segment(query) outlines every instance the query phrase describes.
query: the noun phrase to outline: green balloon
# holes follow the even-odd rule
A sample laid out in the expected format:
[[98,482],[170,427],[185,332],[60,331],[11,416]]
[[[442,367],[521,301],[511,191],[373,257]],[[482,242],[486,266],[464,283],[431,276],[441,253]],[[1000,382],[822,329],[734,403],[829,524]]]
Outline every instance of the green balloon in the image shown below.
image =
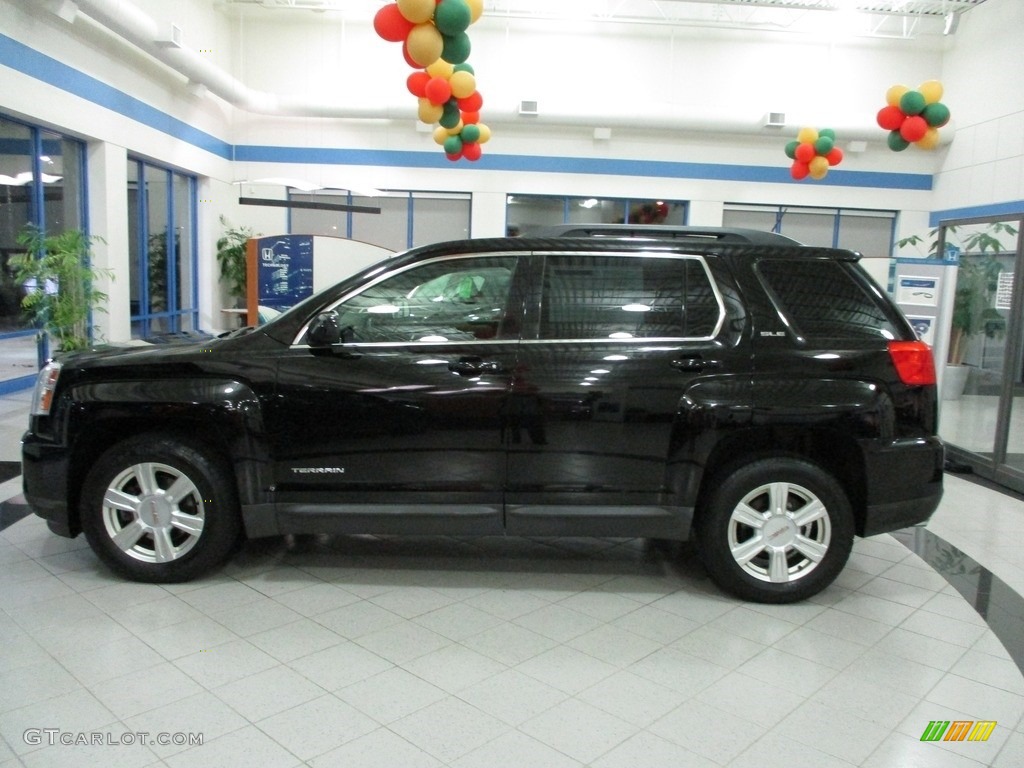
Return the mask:
[[479,140],[481,133],[478,125],[474,124],[464,125],[460,135],[463,141],[467,143],[474,143]]
[[940,127],[948,123],[951,116],[950,111],[945,105],[940,102],[936,102],[926,106],[921,114],[930,127]]
[[461,119],[461,114],[457,102],[451,99],[443,105],[443,112],[438,124],[447,129],[453,128],[458,124]]
[[924,95],[917,91],[909,90],[901,97],[899,104],[899,108],[905,115],[912,116],[920,114],[925,109],[926,103]]
[[830,137],[819,133],[819,138],[814,143],[815,152],[819,155],[826,155],[834,148],[834,137]]
[[443,147],[446,154],[457,154],[462,150],[463,142],[461,138],[455,134],[445,139]]
[[835,130],[827,128],[819,130],[819,138],[826,137],[830,139],[834,142],[836,138]]
[[465,62],[454,65],[453,70],[456,71],[465,71],[475,75],[475,69],[468,63]]
[[469,36],[464,32],[451,36],[442,34],[443,45],[441,58],[454,65],[463,63],[469,58],[471,47]]
[[891,131],[888,136],[887,142],[890,149],[897,152],[905,150],[910,144],[910,143],[902,137],[899,131]]
[[795,159],[795,151],[801,142],[794,140],[787,143],[785,147],[785,154],[791,159]]
[[471,23],[471,10],[465,0],[443,0],[437,5],[434,16],[435,27],[444,35],[453,36],[464,33]]

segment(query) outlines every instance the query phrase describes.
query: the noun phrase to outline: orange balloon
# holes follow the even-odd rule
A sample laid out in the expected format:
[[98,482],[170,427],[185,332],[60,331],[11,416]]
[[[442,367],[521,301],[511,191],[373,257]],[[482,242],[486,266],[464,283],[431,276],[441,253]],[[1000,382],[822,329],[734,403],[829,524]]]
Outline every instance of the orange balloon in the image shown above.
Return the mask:
[[440,58],[443,50],[443,37],[433,24],[425,23],[414,26],[406,39],[406,48],[410,58],[421,67],[428,68]]
[[436,8],[436,4],[435,0],[397,0],[397,5],[400,12],[407,20],[415,24],[421,24],[430,21],[433,17]]
[[916,146],[922,149],[929,150],[935,149],[938,146],[940,139],[938,128],[930,127],[922,138],[915,142],[914,142]]
[[900,104],[900,100],[905,93],[911,89],[904,85],[893,85],[886,91],[886,101],[888,105],[898,107]]
[[425,98],[419,99],[418,115],[421,122],[428,123],[434,123],[438,122],[443,114],[443,107],[439,105],[435,105]]

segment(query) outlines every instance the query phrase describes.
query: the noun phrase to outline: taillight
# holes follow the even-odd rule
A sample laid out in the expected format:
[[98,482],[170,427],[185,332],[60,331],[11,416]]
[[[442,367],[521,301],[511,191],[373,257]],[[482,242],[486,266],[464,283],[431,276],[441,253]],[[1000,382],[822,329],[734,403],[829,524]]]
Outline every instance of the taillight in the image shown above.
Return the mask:
[[51,361],[42,368],[38,375],[33,394],[31,410],[31,415],[48,415],[51,409],[54,393],[61,370],[61,363]]
[[890,355],[901,381],[905,384],[914,386],[931,385],[936,384],[936,372],[931,348],[924,341],[917,340],[913,341],[889,341],[888,346]]

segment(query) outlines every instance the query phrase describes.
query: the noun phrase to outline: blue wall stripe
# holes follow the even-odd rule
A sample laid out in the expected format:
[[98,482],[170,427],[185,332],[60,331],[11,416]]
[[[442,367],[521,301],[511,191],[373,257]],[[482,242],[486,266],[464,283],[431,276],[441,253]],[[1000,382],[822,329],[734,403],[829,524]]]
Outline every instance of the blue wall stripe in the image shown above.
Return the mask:
[[225,159],[231,159],[232,149],[230,144],[202,131],[92,77],[78,71],[7,36],[0,34],[0,64],[37,79],[105,108]]
[[25,390],[33,387],[37,377],[36,373],[24,376],[0,381],[0,395],[4,395]]
[[[333,165],[370,165],[390,167],[455,168],[470,170],[508,171],[615,175],[772,183],[793,183],[788,167],[746,166],[718,164],[591,158],[524,156],[485,153],[479,161],[451,163],[440,149],[434,152],[391,150],[370,150],[242,145],[235,148],[236,161]],[[809,183],[851,187],[927,190],[932,189],[932,176],[927,174],[870,172],[831,170],[825,179]]]
[[981,205],[935,211],[929,215],[929,225],[935,227],[944,221],[989,216],[1011,216],[1024,214],[1024,200],[1019,200],[1002,203]]
[[[369,150],[231,145],[98,80],[82,73],[11,38],[0,34],[0,64],[47,83],[223,158],[239,161],[285,163],[311,163],[337,165],[375,165],[392,167],[477,169],[482,170],[615,175],[769,183],[794,183],[787,166],[753,166],[701,163],[507,155],[486,153],[475,163],[449,161],[439,147],[436,151]],[[933,180],[930,174],[851,171],[832,169],[823,180],[799,182],[831,186],[920,190],[931,191]]]

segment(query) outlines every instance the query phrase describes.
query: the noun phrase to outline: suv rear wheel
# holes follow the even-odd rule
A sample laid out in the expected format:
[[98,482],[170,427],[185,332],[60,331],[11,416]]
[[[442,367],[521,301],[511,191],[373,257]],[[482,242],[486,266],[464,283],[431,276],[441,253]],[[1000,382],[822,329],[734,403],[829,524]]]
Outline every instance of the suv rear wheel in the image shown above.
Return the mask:
[[724,589],[744,599],[767,603],[783,603],[801,600],[817,593],[829,585],[843,568],[851,551],[854,532],[853,515],[846,494],[834,478],[817,466],[804,460],[780,457],[753,461],[730,473],[709,496],[699,518],[697,530],[702,560],[712,578]]
[[112,570],[131,579],[148,582],[185,582],[225,561],[242,535],[236,496],[229,471],[195,447],[166,436],[147,435],[125,441],[104,452],[89,473],[84,484],[80,509],[82,527],[92,548]]

